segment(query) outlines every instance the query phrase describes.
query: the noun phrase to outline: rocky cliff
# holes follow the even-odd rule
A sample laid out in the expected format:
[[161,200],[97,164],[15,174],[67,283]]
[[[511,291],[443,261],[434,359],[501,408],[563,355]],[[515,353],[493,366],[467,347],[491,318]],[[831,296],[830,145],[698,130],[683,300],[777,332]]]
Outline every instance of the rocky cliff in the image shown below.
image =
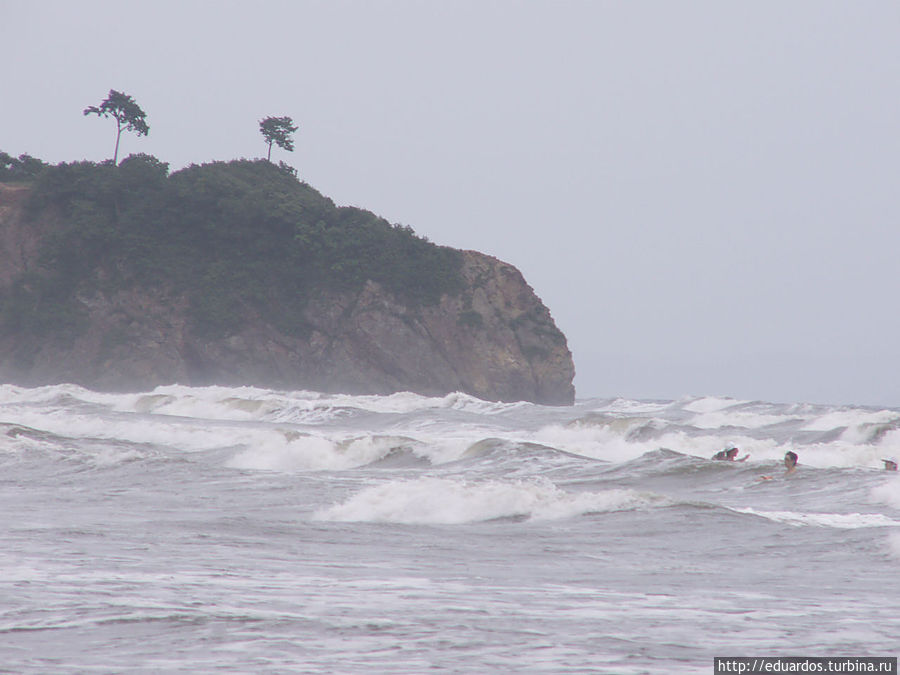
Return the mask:
[[[83,319],[72,331],[50,331],[37,338],[34,332],[21,331],[10,317],[0,328],[0,381],[32,385],[69,382],[100,390],[141,390],[168,383],[246,385],[335,392],[384,394],[405,390],[433,396],[459,390],[489,400],[526,400],[546,404],[572,404],[574,367],[565,337],[556,327],[549,312],[515,267],[471,250],[462,253],[461,287],[431,303],[409,303],[376,281],[367,280],[358,287],[322,289],[307,299],[299,310],[302,333],[286,331],[281,322],[271,320],[272,310],[247,301],[240,304],[242,319],[230,329],[214,336],[195,330],[191,320],[192,305],[189,294],[175,284],[80,284],[71,291]],[[40,255],[43,242],[60,227],[60,218],[49,208],[37,214],[28,211],[29,188],[0,184],[0,300],[11,298],[48,264]],[[95,276],[109,275],[109,270],[98,268]],[[7,315],[16,306],[7,300]]]

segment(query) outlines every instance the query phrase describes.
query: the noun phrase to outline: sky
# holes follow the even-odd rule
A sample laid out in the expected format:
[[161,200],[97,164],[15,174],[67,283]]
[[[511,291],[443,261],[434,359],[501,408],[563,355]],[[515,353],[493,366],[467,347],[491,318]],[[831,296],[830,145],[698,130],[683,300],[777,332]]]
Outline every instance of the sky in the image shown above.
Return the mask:
[[273,159],[296,166],[301,178],[341,205],[364,207],[439,244],[481,251],[516,265],[550,310],[574,354],[577,397],[675,398],[705,395],[752,400],[900,406],[900,269],[900,4],[896,0],[610,1],[385,0],[179,1],[133,2],[0,0],[0,150],[55,162],[112,157],[114,122],[81,113],[114,89],[130,94],[147,114],[150,134],[124,136],[119,155],[153,153],[175,170],[193,163],[266,156],[257,121],[267,116],[291,116],[298,126],[293,154],[274,148]]

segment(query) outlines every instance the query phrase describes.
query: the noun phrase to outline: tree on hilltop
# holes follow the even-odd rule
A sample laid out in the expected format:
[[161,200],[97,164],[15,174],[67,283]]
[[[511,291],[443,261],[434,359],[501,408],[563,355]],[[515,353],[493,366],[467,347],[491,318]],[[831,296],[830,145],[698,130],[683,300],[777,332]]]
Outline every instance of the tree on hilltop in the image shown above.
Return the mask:
[[99,107],[91,106],[83,110],[84,115],[94,114],[105,117],[113,117],[117,124],[117,135],[113,161],[114,165],[117,161],[120,138],[123,131],[133,131],[140,135],[146,136],[150,130],[146,122],[146,115],[132,97],[124,93],[111,89],[107,97]]
[[294,148],[293,141],[290,136],[299,128],[293,125],[293,122],[290,116],[278,117],[270,117],[264,119],[259,122],[260,131],[268,145],[268,150],[267,161],[271,161],[271,151],[273,143],[286,150],[292,152]]

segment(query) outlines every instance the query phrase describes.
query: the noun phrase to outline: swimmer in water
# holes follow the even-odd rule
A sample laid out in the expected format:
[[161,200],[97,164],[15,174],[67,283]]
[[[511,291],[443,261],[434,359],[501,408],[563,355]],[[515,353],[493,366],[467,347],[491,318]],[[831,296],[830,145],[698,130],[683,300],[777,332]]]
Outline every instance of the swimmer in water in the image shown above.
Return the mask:
[[739,459],[736,459],[739,452],[738,448],[734,446],[730,446],[718,452],[712,457],[713,460],[728,461],[738,461],[742,462],[748,460],[749,454]]
[[784,463],[786,467],[785,475],[793,472],[796,468],[798,460],[798,455],[792,451],[788,451],[785,455],[784,459]]
[[892,458],[890,459],[883,459],[884,465],[884,469],[888,471],[898,471],[898,465],[897,461]]
[[[788,451],[784,457],[784,464],[786,468],[784,475],[792,474],[795,470],[798,462],[798,455],[792,451]],[[773,476],[762,476],[759,480],[772,480]]]

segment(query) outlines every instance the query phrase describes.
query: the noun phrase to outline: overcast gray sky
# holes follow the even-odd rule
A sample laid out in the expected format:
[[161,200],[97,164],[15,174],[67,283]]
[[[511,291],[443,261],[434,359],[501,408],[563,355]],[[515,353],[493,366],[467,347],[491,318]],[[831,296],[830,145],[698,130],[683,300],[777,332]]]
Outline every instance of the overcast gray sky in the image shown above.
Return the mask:
[[364,207],[442,244],[486,252],[516,265],[550,309],[575,355],[577,395],[665,398],[704,394],[776,401],[851,403],[900,406],[900,269],[900,3],[895,0],[661,1],[392,1],[132,2],[0,0],[0,150],[56,162],[110,157],[114,142],[113,123],[81,114],[114,88],[132,95],[148,114],[149,137],[125,136],[121,153],[153,153],[176,169],[192,163],[265,155],[258,119],[289,114],[300,125],[294,154],[273,150],[273,158],[297,166],[302,178],[340,204]]

